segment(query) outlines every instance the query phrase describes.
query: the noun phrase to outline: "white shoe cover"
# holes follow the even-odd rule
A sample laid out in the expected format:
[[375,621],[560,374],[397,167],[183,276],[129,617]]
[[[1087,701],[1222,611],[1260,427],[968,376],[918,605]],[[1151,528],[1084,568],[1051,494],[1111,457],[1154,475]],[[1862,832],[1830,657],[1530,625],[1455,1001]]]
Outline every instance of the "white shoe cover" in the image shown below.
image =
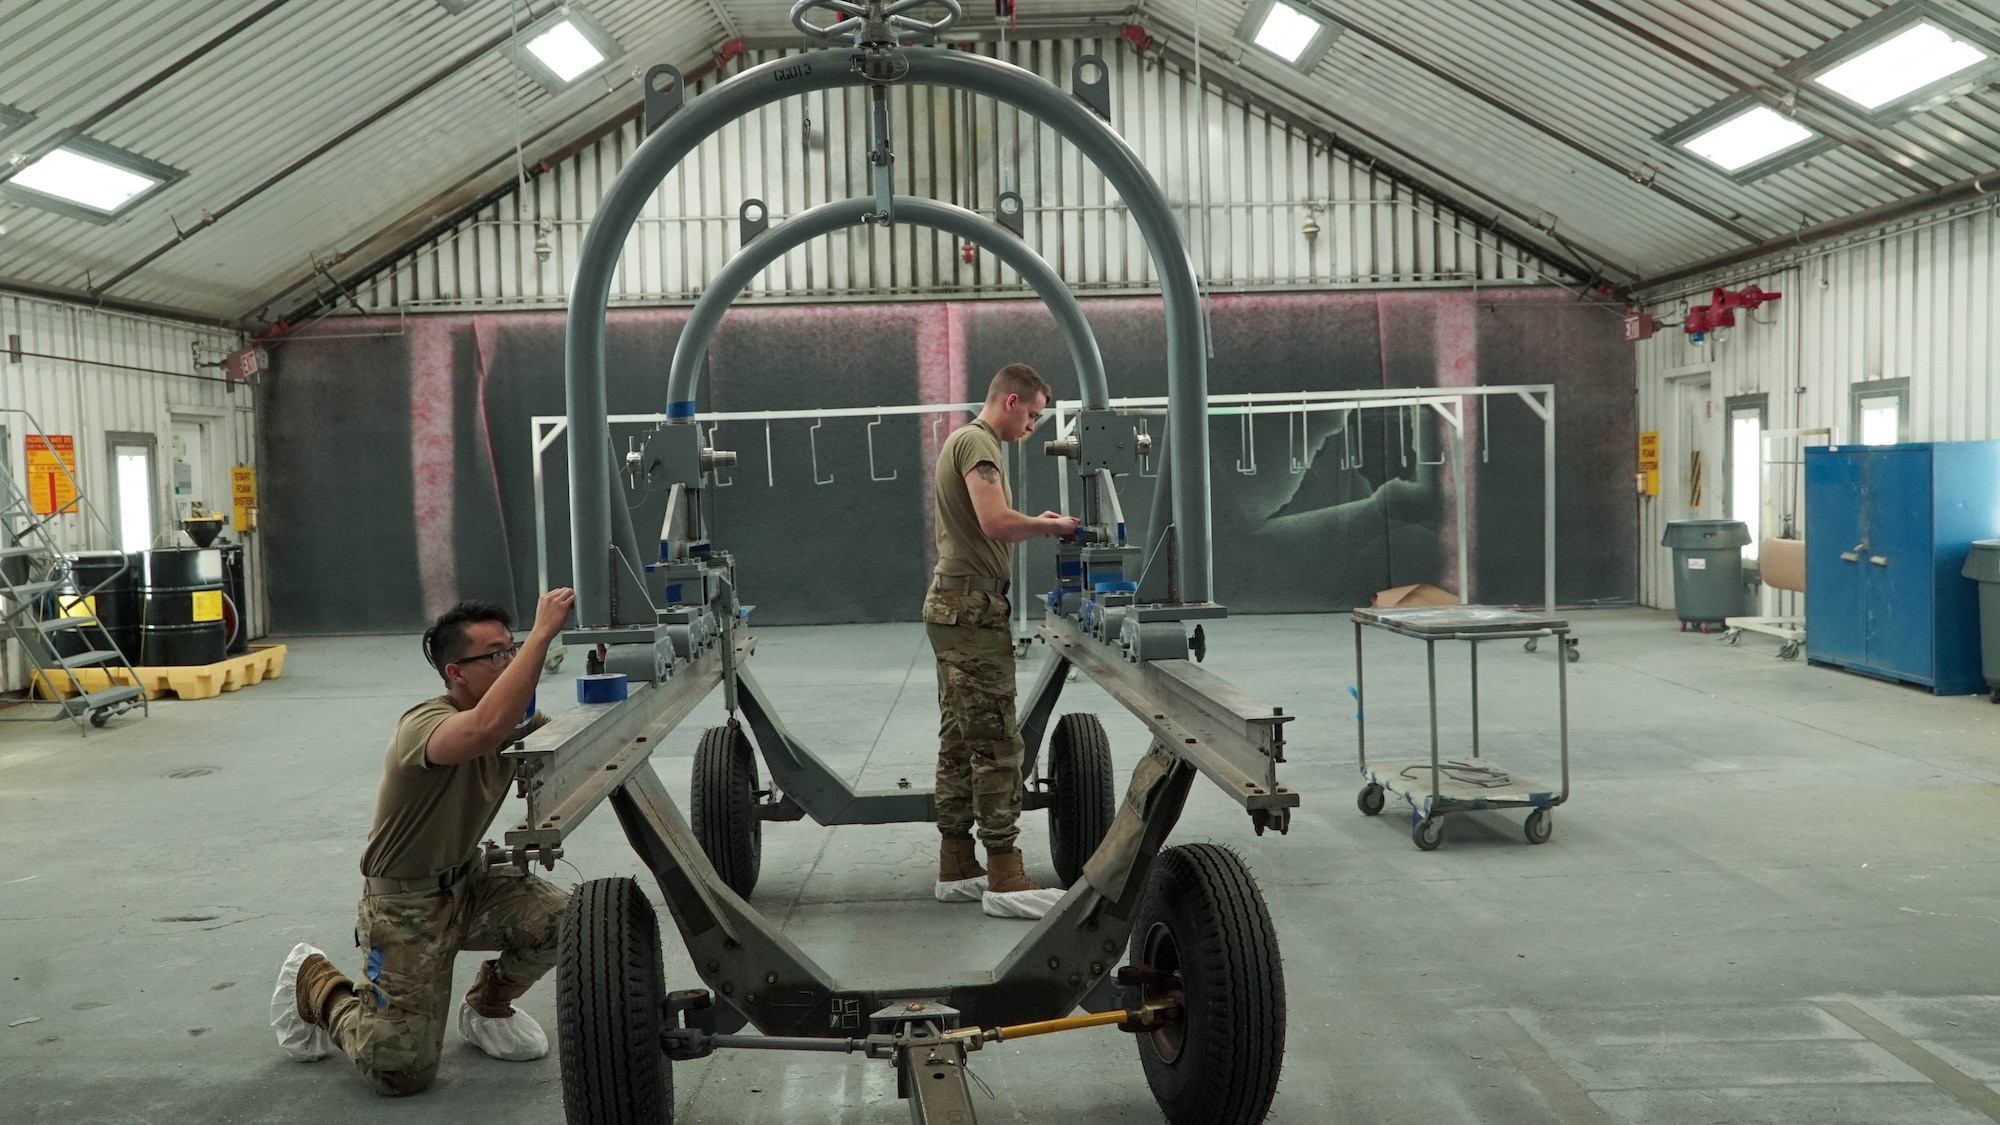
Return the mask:
[[310,1024],[300,1017],[297,1008],[296,984],[299,968],[307,958],[322,951],[307,943],[298,943],[282,964],[271,1003],[271,1025],[275,1030],[279,1045],[294,1060],[304,1062],[318,1061],[334,1051],[327,1030]]
[[458,1028],[461,1038],[494,1058],[506,1061],[529,1061],[542,1058],[549,1053],[549,1043],[545,1032],[532,1017],[517,1008],[512,1016],[497,1019],[481,1016],[468,1002],[462,1001],[458,1013]]
[[982,895],[982,907],[985,914],[993,917],[1035,920],[1044,917],[1067,893],[1063,888],[1043,888],[1034,890],[1000,893],[988,891]]
[[987,877],[983,875],[967,879],[948,881],[939,881],[934,884],[934,896],[938,902],[966,902],[979,901],[984,894],[987,884]]

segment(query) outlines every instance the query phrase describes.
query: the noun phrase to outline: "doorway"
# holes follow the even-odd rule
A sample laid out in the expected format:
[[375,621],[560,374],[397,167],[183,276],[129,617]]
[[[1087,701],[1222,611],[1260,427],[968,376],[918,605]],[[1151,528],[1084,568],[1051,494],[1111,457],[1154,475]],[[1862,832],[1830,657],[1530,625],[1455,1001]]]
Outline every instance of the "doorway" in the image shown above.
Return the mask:
[[194,515],[228,511],[224,496],[219,496],[213,480],[212,419],[174,413],[169,420],[169,480],[172,509],[171,518],[175,523]]
[[111,498],[111,523],[117,539],[117,549],[129,554],[150,548],[160,522],[155,509],[156,486],[153,467],[157,448],[156,437],[150,433],[114,432],[106,434],[114,486]]
[[1663,465],[1673,483],[1669,496],[1668,519],[1720,519],[1728,486],[1723,463],[1724,444],[1721,412],[1713,398],[1709,373],[1681,377],[1672,383],[1676,423],[1674,434],[1675,444],[1670,463]]

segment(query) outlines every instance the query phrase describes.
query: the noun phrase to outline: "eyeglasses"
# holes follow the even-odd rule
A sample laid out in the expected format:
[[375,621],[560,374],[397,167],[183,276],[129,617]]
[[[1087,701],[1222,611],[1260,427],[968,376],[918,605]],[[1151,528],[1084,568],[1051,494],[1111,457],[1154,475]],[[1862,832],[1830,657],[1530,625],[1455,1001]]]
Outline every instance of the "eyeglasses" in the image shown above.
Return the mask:
[[462,658],[451,663],[463,665],[478,661],[490,661],[494,667],[505,667],[517,655],[520,646],[516,643],[497,651]]

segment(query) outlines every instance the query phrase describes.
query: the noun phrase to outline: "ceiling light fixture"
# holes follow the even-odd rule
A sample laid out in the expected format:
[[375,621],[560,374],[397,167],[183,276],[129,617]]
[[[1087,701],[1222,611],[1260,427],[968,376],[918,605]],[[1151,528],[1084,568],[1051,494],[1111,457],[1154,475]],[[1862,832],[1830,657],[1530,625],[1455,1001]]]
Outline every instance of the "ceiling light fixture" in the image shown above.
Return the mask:
[[1954,35],[1930,20],[1921,21],[1814,75],[1813,82],[1872,112],[1993,59],[1992,53]]
[[1337,31],[1333,24],[1299,5],[1282,0],[1255,0],[1248,8],[1237,30],[1237,37],[1302,70],[1311,71],[1325,54]]
[[1760,105],[1745,110],[1678,142],[1680,146],[1731,173],[1743,171],[1814,139],[1818,134]]
[[561,93],[582,79],[605,68],[620,52],[618,44],[605,29],[580,8],[560,8],[543,19],[521,30],[517,38],[516,62],[552,93]]
[[19,166],[19,171],[0,185],[0,190],[17,201],[101,223],[112,220],[140,199],[181,176],[181,172],[114,147],[84,138],[76,138]]

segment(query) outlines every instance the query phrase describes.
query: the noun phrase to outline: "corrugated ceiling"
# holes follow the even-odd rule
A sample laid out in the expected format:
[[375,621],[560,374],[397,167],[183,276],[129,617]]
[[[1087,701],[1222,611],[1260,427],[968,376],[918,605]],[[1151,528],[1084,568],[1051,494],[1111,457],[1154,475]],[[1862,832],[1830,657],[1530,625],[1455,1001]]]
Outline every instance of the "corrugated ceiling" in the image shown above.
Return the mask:
[[[738,34],[760,45],[797,45],[784,0],[588,0],[625,51],[613,76],[553,98],[513,69],[506,54],[510,20],[543,16],[555,0],[475,0],[458,16],[431,0],[287,0],[199,5],[170,0],[35,0],[0,4],[0,105],[33,114],[10,131],[0,107],[0,156],[38,153],[79,131],[188,173],[109,226],[0,202],[0,280],[235,320],[302,298],[319,262],[340,279],[510,178],[517,131],[530,160],[558,150],[628,113],[639,97],[632,70],[664,60],[689,70]],[[2000,96],[1983,84],[1942,106],[1880,124],[1785,75],[1790,63],[1889,6],[1872,0],[1727,0],[1701,5],[1643,0],[1311,0],[1342,32],[1310,75],[1268,57],[1235,38],[1245,0],[1146,0],[1114,15],[1102,0],[1017,0],[1018,37],[1058,25],[1136,23],[1184,59],[1199,25],[1203,62],[1218,79],[1266,96],[1275,108],[1375,155],[1478,212],[1499,215],[1519,234],[1628,283],[1942,189],[2000,167]],[[1836,141],[1825,153],[1741,184],[1654,138],[1727,97],[1791,103],[1796,119]],[[1959,0],[1936,0],[1934,7],[2000,42],[2000,9]],[[975,4],[964,26],[993,28],[991,10]]]

